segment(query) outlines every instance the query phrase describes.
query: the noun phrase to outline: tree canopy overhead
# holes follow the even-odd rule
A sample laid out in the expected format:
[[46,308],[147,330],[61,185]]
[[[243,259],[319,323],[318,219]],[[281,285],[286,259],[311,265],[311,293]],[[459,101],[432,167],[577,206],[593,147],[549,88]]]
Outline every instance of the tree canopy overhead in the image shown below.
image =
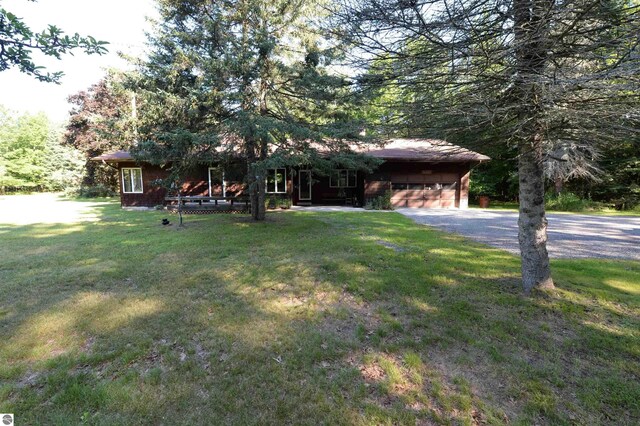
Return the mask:
[[[140,124],[141,140],[136,153],[142,158],[163,163],[171,161],[173,173],[178,175],[195,162],[223,161],[239,156],[246,162],[253,217],[259,220],[264,218],[265,173],[268,168],[309,164],[313,163],[328,169],[332,160],[319,154],[320,149],[341,153],[346,147],[341,138],[358,136],[359,127],[354,125],[343,104],[348,87],[344,79],[329,72],[332,58],[331,44],[320,36],[318,23],[324,12],[317,0],[233,0],[222,2],[199,0],[159,0],[160,19],[150,40],[152,51],[149,61],[140,68],[143,76],[139,84],[145,105]],[[345,153],[339,159],[364,168],[368,164],[363,158]]]
[[73,54],[72,50],[81,49],[87,54],[103,54],[107,52],[106,46],[109,42],[96,40],[93,36],[81,36],[77,33],[71,36],[67,34],[55,25],[50,25],[44,30],[40,32],[35,32],[20,18],[0,6],[0,71],[4,71],[15,66],[19,71],[33,76],[40,81],[59,83],[63,73],[58,71],[52,73],[45,70],[43,66],[37,64],[32,57],[33,52],[38,52],[44,55],[60,59],[63,54]]

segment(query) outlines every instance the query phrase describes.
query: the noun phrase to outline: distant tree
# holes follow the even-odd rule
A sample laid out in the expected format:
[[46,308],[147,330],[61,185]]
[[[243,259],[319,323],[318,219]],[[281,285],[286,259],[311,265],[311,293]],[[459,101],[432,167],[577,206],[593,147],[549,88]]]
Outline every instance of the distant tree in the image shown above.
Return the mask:
[[64,143],[64,127],[57,125],[51,125],[47,144],[46,155],[44,162],[46,173],[44,188],[48,191],[64,191],[74,193],[80,188],[84,175],[86,162],[84,153],[81,151]]
[[[267,168],[309,165],[328,171],[337,162],[353,168],[370,167],[365,159],[349,152],[343,138],[355,139],[359,131],[344,107],[346,81],[329,73],[332,58],[329,41],[322,39],[317,22],[323,18],[322,2],[314,0],[233,0],[222,2],[203,0],[159,0],[160,20],[150,42],[153,49],[148,61],[141,70],[144,76],[141,86],[147,104],[141,114],[141,141],[136,150],[138,157],[158,163],[171,163],[172,180],[198,162],[224,162],[239,157],[247,166],[247,180],[254,220],[265,219],[265,185]],[[321,150],[333,151],[336,155],[330,158],[322,155]]]
[[0,187],[22,190],[43,190],[46,176],[45,159],[47,143],[49,136],[49,122],[45,115],[39,114],[35,116],[25,115],[19,117],[9,116],[2,125],[0,144],[0,161],[2,165],[3,175],[0,183]]
[[44,55],[60,59],[63,54],[71,54],[74,49],[81,49],[87,54],[103,54],[108,51],[105,46],[109,43],[103,41],[99,41],[90,36],[82,37],[77,33],[72,36],[67,35],[59,28],[50,24],[45,31],[37,33],[30,29],[21,19],[0,6],[0,72],[16,66],[20,71],[32,76],[41,81],[59,83],[63,73],[59,71],[52,73],[45,71],[44,67],[37,65],[32,58],[32,53],[36,51]]
[[517,149],[519,188],[519,236],[524,291],[529,292],[534,288],[553,287],[546,244],[547,240],[544,198],[545,192],[545,160],[565,161],[564,154],[589,156],[593,149],[568,149],[558,158],[553,153],[559,148],[571,146],[588,146],[638,138],[640,114],[638,109],[640,64],[638,45],[640,23],[637,1],[570,0],[566,1],[537,0],[343,0],[341,9],[337,11],[344,37],[353,43],[360,59],[355,65],[376,66],[372,59],[394,61],[394,67],[385,66],[374,81],[414,89],[413,116],[421,118],[425,132],[440,131],[454,139],[456,134],[491,136],[486,142],[508,145]]
[[598,201],[612,202],[617,209],[630,209],[640,205],[640,142],[627,139],[609,145],[601,152],[601,156],[598,162],[600,172],[598,181],[577,182],[569,187],[582,196],[591,198]]
[[0,109],[0,192],[13,191],[58,191],[77,187],[81,176],[83,163],[81,154],[73,148],[61,145],[61,130],[52,125],[44,114],[31,115],[27,114],[19,115],[13,114],[5,109]]
[[90,186],[103,185],[113,189],[117,188],[117,177],[114,168],[89,160],[105,152],[123,149],[130,149],[135,139],[134,94],[124,86],[124,76],[112,70],[106,77],[86,90],[70,96],[68,101],[73,105],[64,136],[64,142],[83,152],[86,158],[85,173],[83,180],[83,186]]

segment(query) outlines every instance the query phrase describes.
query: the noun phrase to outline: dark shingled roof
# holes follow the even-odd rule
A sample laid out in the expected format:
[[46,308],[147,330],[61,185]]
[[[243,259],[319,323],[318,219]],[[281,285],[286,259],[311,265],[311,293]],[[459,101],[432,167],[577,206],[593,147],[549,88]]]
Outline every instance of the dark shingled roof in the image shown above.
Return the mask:
[[121,150],[113,152],[101,154],[102,155],[91,158],[92,161],[119,162],[123,162],[134,161],[134,159],[128,151]]
[[[385,160],[413,161],[436,162],[460,162],[475,161],[480,162],[490,160],[490,157],[484,155],[441,140],[429,139],[391,139],[375,145],[363,145],[351,147],[354,151],[370,155]],[[106,153],[91,159],[95,161],[116,162],[122,162],[135,161],[128,151],[121,150],[110,153]]]
[[364,147],[358,150],[371,156],[387,160],[423,161],[436,162],[484,161],[490,160],[489,157],[456,145],[441,140],[429,139],[391,139],[382,143],[378,146],[373,146]]

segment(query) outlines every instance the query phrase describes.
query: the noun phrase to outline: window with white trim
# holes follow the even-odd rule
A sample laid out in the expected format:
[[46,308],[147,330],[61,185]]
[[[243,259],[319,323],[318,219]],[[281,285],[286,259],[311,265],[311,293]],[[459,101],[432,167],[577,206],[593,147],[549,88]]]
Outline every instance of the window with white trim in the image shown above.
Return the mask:
[[330,178],[330,187],[335,188],[352,188],[357,186],[357,171],[348,169],[336,169],[331,173]]
[[122,168],[122,187],[123,193],[143,193],[142,172],[142,168]]
[[266,193],[284,193],[287,191],[286,180],[286,168],[277,168],[275,169],[267,169],[266,188]]

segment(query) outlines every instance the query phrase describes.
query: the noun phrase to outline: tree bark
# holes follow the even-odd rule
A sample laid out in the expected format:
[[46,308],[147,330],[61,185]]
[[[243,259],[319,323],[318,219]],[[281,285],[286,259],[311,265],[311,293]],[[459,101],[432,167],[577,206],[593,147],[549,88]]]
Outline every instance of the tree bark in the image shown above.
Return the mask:
[[251,205],[251,214],[253,219],[260,222],[266,218],[265,195],[265,178],[264,173],[260,168],[255,167],[259,157],[263,157],[262,152],[261,152],[260,156],[256,155],[256,143],[255,139],[251,138],[249,140],[245,140],[247,156],[247,171],[250,201]]
[[543,144],[545,136],[543,96],[544,84],[542,77],[546,68],[549,27],[549,11],[553,4],[553,0],[514,0],[514,42],[516,47],[517,73],[514,87],[515,99],[519,108],[518,121],[522,124],[518,136],[519,159],[518,164],[519,186],[519,243],[521,254],[521,267],[524,293],[528,294],[535,288],[554,288],[546,245],[547,239],[547,220],[545,215],[544,194]]
[[[252,218],[257,221],[261,221],[265,219],[266,215],[265,202],[265,177],[261,167],[256,167],[257,159],[264,160],[261,148],[258,156],[258,141],[256,138],[254,123],[250,122],[244,124],[250,128],[245,129],[244,139],[247,162],[247,181],[249,189],[249,193],[251,213]],[[253,96],[251,85],[251,78],[252,70],[243,60],[242,67],[243,72],[242,79],[242,110],[250,115],[251,111],[254,109],[252,100]],[[243,50],[248,49],[247,36],[249,23],[247,16],[247,11],[245,2],[241,2],[241,8],[244,18],[242,21],[242,46]]]
[[[263,50],[260,54],[258,62],[260,66],[261,72],[260,81],[258,85],[259,89],[257,94],[258,106],[258,112],[259,116],[264,117],[268,115],[267,99],[268,87],[267,80],[269,73],[270,62],[268,56],[267,50]],[[266,192],[266,177],[264,174],[264,169],[261,167],[256,175],[256,182],[255,186],[256,190],[256,201],[255,208],[252,206],[253,218],[257,221],[263,221],[266,217],[266,208],[265,204]],[[258,144],[259,150],[258,157],[261,162],[267,159],[268,155],[268,145],[264,139],[259,139]]]
[[524,292],[528,294],[535,288],[554,288],[546,245],[547,239],[547,220],[545,215],[544,194],[544,173],[542,159],[542,147],[538,140],[534,140],[533,145],[521,144],[518,166],[519,178],[519,242],[521,254],[522,276]]
[[259,176],[256,182],[256,186],[257,188],[255,196],[255,209],[252,203],[252,213],[253,219],[257,221],[261,221],[265,220],[266,216],[265,195],[265,180],[264,176],[258,175]]

